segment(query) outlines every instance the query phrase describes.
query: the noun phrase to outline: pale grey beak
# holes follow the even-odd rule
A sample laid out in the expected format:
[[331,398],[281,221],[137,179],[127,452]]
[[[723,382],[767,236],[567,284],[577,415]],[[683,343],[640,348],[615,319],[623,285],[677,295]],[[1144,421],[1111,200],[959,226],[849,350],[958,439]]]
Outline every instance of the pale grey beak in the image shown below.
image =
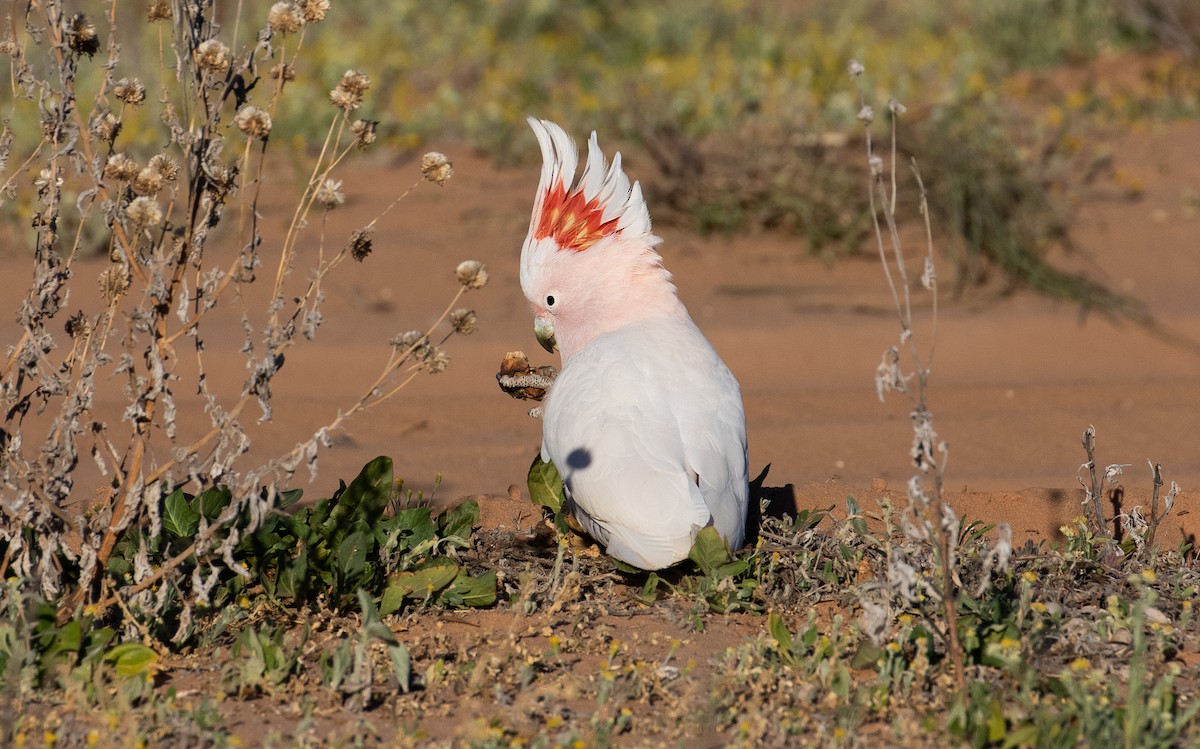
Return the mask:
[[553,322],[551,318],[538,316],[534,318],[534,324],[535,336],[544,349],[551,353],[557,352],[557,346]]

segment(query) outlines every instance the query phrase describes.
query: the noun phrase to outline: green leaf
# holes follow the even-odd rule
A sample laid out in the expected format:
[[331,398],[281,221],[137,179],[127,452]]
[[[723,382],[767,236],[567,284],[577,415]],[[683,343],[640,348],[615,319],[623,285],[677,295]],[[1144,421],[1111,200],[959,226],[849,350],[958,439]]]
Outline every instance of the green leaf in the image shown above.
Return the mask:
[[279,493],[279,498],[276,505],[278,509],[286,508],[294,504],[300,500],[303,494],[303,489],[295,489],[284,491]]
[[732,556],[725,542],[713,526],[707,526],[698,533],[688,556],[706,574],[713,572],[732,560]]
[[154,650],[140,643],[130,642],[117,645],[105,654],[103,661],[114,664],[117,674],[124,677],[132,677],[148,673],[157,661],[158,657]]
[[847,495],[846,500],[846,506],[849,525],[857,534],[864,537],[869,535],[869,531],[866,519],[862,515],[862,511],[861,506],[853,495]]
[[67,653],[78,653],[81,647],[83,639],[82,632],[82,623],[78,620],[73,620],[54,632],[49,646],[45,652],[45,658],[52,659],[56,656]]
[[390,647],[389,651],[393,665],[393,669],[398,681],[401,691],[405,693],[409,692],[411,688],[411,660],[410,655],[406,648],[403,644],[398,644]]
[[199,527],[200,513],[190,506],[181,489],[177,489],[165,498],[162,522],[164,528],[175,536],[181,538],[189,538],[195,535]]
[[391,498],[393,471],[391,458],[380,456],[368,463],[346,489],[337,496],[325,524],[325,536],[331,542],[331,546],[339,546],[343,538],[356,526],[371,527],[381,518]]
[[380,605],[380,615],[387,615],[400,609],[406,598],[423,600],[454,582],[459,574],[459,567],[448,559],[439,557],[431,559],[415,570],[399,572],[389,576],[388,585],[383,594]]
[[490,570],[476,577],[470,576],[464,569],[458,575],[450,586],[441,594],[441,601],[447,605],[460,608],[489,606],[495,603],[496,599],[497,576],[495,570]]
[[216,519],[232,501],[232,491],[226,487],[213,487],[206,490],[192,500],[190,507],[210,522]]
[[527,479],[527,483],[530,494],[531,501],[536,505],[547,507],[553,512],[559,512],[565,502],[565,493],[563,481],[557,469],[552,462],[543,461],[539,453],[531,465]]
[[875,665],[884,657],[885,653],[884,649],[869,643],[864,643],[859,648],[851,660],[850,667],[856,669],[866,668]]
[[792,635],[780,616],[776,612],[771,612],[768,618],[768,631],[779,647],[784,653],[790,654],[793,649],[793,642]]
[[365,532],[357,531],[346,536],[338,546],[337,555],[338,570],[343,581],[355,581],[363,571],[366,565],[366,558],[370,540]]
[[299,597],[304,588],[308,577],[309,567],[308,546],[302,546],[296,557],[281,564],[276,575],[274,590],[272,594],[276,599],[294,599]]
[[652,603],[657,600],[658,594],[658,589],[661,579],[656,572],[650,572],[639,596],[639,599],[647,603]]
[[478,522],[480,513],[478,503],[473,500],[467,500],[441,514],[438,519],[438,525],[440,529],[440,533],[443,538],[457,537],[465,541],[469,539],[473,529]]
[[397,549],[411,549],[437,536],[437,529],[428,506],[401,509],[387,524],[388,529],[401,529],[397,542]]

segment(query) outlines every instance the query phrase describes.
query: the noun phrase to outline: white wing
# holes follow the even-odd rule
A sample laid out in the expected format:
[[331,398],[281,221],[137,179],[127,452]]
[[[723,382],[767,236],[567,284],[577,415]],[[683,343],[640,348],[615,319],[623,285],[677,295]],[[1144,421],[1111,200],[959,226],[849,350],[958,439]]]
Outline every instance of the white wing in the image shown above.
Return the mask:
[[690,319],[654,320],[628,326],[597,338],[572,358],[557,378],[545,406],[543,455],[557,465],[567,484],[578,520],[617,558],[648,570],[668,566],[686,557],[697,531],[711,523],[735,549],[743,542],[747,502],[745,427],[740,391],[735,379]]

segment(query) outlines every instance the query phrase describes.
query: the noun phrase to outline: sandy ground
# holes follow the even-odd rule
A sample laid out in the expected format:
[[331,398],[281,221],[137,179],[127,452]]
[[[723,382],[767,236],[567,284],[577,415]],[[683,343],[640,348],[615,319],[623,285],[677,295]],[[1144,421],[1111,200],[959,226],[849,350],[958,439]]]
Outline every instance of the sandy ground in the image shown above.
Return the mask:
[[[526,505],[507,500],[510,484],[524,485],[525,472],[540,440],[540,424],[497,388],[494,375],[505,351],[523,348],[538,363],[558,363],[538,347],[518,281],[518,249],[526,231],[537,169],[500,170],[450,144],[431,144],[452,154],[457,174],[444,189],[426,183],[379,222],[374,253],[363,263],[341,268],[327,284],[326,323],[316,341],[293,351],[275,385],[275,421],[253,427],[250,461],[276,455],[353,403],[387,358],[389,337],[432,321],[457,288],[452,269],[462,258],[482,259],[491,271],[491,284],[465,299],[479,313],[480,331],[449,343],[453,364],[446,373],[418,378],[397,399],[352,421],[322,458],[316,483],[297,477],[309,497],[325,496],[377,454],[390,454],[408,485],[428,492],[441,472],[438,502],[479,494],[491,523],[520,515]],[[1200,523],[1200,448],[1200,357],[1130,324],[1121,324],[1022,292],[1007,296],[976,290],[960,300],[942,299],[930,399],[939,433],[951,445],[947,485],[956,508],[970,519],[1009,522],[1021,537],[1046,538],[1082,509],[1076,471],[1085,458],[1078,438],[1090,423],[1098,430],[1101,462],[1131,464],[1123,480],[1133,504],[1145,501],[1151,482],[1147,458],[1162,463],[1166,478],[1183,486],[1176,512],[1190,534]],[[879,403],[872,380],[882,352],[898,335],[880,265],[869,258],[828,267],[807,256],[802,241],[784,235],[702,239],[676,227],[664,226],[662,252],[687,306],[743,385],[753,473],[771,463],[770,486],[794,485],[798,504],[823,507],[886,492],[902,496],[908,476],[909,408],[901,395]],[[1075,236],[1085,255],[1060,260],[1147,302],[1161,323],[1200,340],[1200,219],[1193,200],[1200,187],[1200,124],[1159,125],[1113,146],[1115,163],[1147,187],[1138,200],[1095,196],[1080,207]],[[358,166],[344,174],[348,203],[332,214],[326,232],[332,245],[374,217],[418,176],[414,162]],[[244,374],[238,309],[231,309],[204,325],[212,384],[235,398]],[[0,344],[7,348],[18,337],[12,315],[29,279],[27,255],[17,250],[0,253],[0,298],[9,314],[0,330]],[[283,180],[263,206],[268,243],[281,232],[293,187]],[[91,308],[100,259],[76,262],[77,285],[67,307]],[[179,392],[183,435],[202,429],[198,398]],[[120,405],[115,398],[98,404],[98,414],[115,423]],[[318,227],[314,225],[298,268],[316,253]],[[83,471],[76,493],[87,497],[98,478]],[[929,332],[921,303],[917,334]],[[634,179],[642,165],[626,162]]]

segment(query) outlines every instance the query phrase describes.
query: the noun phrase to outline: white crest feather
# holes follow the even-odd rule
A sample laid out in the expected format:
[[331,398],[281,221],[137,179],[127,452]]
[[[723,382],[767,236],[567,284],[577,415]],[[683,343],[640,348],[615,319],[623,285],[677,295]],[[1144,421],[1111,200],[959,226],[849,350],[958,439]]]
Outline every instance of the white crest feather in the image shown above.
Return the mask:
[[[651,224],[640,186],[636,183],[631,184],[621,167],[621,155],[615,152],[612,163],[608,164],[594,131],[589,139],[587,160],[577,184],[574,179],[579,160],[575,144],[563,129],[552,122],[530,117],[528,121],[539,143],[544,159],[526,246],[552,235],[564,249],[584,250],[599,240],[616,232],[629,237],[646,237],[651,246],[658,242],[650,237]],[[579,211],[583,215],[572,215],[575,221],[564,223],[573,233],[565,236],[560,233],[561,223],[555,223],[562,215],[557,213],[543,221],[544,212],[567,207]],[[550,206],[545,201],[553,195],[557,202]],[[587,228],[579,234],[573,231],[581,224]],[[555,195],[560,185],[563,193]]]

